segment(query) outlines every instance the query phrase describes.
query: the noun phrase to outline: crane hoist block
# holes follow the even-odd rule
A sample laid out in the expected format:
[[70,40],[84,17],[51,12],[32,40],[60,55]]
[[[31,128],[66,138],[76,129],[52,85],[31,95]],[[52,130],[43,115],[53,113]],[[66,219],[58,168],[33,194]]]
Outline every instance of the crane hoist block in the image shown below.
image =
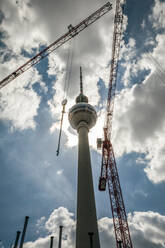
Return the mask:
[[105,191],[106,189],[106,178],[102,177],[100,177],[99,180],[99,190],[101,191]]
[[99,151],[102,147],[102,139],[101,138],[97,138],[97,148]]

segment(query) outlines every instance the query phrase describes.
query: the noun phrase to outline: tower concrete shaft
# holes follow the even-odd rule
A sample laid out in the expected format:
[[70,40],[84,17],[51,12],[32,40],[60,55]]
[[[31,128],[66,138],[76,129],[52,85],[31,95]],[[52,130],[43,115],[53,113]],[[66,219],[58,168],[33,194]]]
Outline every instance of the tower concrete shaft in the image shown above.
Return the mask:
[[94,107],[88,104],[88,99],[83,93],[82,75],[82,71],[80,67],[80,94],[76,99],[76,103],[69,111],[69,120],[72,127],[77,130],[79,143],[78,146],[78,176],[77,199],[77,214],[76,237],[76,248],[100,248],[100,244],[98,231],[96,210],[94,193],[91,163],[89,145],[88,136],[88,132],[95,124],[97,119],[97,115]]
[[91,164],[88,137],[88,125],[83,121],[79,123],[78,132],[79,137],[78,154],[78,180],[77,203],[77,216],[76,239],[76,248],[91,248],[91,239],[89,233],[93,233],[93,247],[98,248],[100,247],[99,236],[98,231],[96,211],[93,184]]

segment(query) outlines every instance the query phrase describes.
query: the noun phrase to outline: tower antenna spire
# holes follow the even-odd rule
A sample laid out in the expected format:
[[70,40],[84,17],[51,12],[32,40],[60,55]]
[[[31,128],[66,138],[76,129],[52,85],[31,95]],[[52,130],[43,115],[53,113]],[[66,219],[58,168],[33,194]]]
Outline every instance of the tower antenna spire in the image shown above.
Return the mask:
[[80,65],[80,93],[83,94],[83,88],[82,75],[82,67]]

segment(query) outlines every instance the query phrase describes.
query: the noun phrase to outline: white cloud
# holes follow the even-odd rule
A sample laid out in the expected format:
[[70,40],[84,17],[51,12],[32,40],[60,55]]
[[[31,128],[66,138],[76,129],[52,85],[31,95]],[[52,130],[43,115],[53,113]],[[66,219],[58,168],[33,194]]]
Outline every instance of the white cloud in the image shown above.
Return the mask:
[[[164,58],[164,54],[165,38],[165,31],[164,34],[158,34],[156,37],[157,46],[154,48],[153,53],[153,58],[155,58],[156,62],[155,60],[156,68],[158,68],[165,74]],[[160,75],[160,72],[159,73]]]
[[[147,69],[151,70],[151,74],[155,72],[161,81],[162,81],[165,83],[164,75],[165,77],[165,68],[163,60],[164,60],[164,54],[165,38],[165,34],[161,33],[163,34],[157,34],[155,40],[156,38],[156,44],[152,52],[149,52],[147,49],[145,53],[141,55],[141,59],[137,62],[138,66],[137,68],[140,70]],[[152,44],[153,40],[152,39],[148,39],[146,45],[154,45]]]
[[158,213],[150,211],[146,212],[134,212],[134,214],[133,215],[129,215],[128,219],[130,223],[130,227],[133,241],[133,245],[137,247],[165,247],[164,231],[165,229],[165,216],[161,215]]
[[46,229],[51,233],[54,233],[58,231],[55,229],[59,229],[60,224],[61,225],[66,227],[64,228],[71,228],[74,224],[74,220],[71,218],[75,215],[74,214],[69,212],[66,208],[62,207],[59,208],[54,210],[51,214],[49,218],[45,224]]
[[36,227],[37,226],[38,227],[43,225],[44,223],[45,225],[45,221],[46,217],[44,216],[42,217],[38,220],[37,221]]
[[[153,73],[140,87],[135,86],[131,89],[127,89],[123,91],[118,95],[115,108],[114,125],[113,123],[114,132],[115,150],[119,156],[125,151],[129,153],[132,151],[143,152],[147,154],[146,158],[150,161],[145,170],[150,179],[155,182],[159,182],[165,180],[165,173],[163,165],[164,161],[164,140],[163,136],[164,130],[164,118],[162,115],[164,107],[164,87]],[[34,48],[38,48],[40,44],[46,44],[55,40],[59,35],[64,33],[68,24],[73,20],[73,24],[76,23],[100,6],[100,1],[78,1],[74,2],[70,1],[16,1],[20,4],[15,4],[14,1],[1,1],[1,5],[6,17],[3,21],[3,30],[7,31],[4,41],[8,47],[6,52],[12,50],[12,53],[17,54],[18,58],[13,58],[1,66],[1,75],[4,76],[17,67],[19,61],[20,65],[27,59],[23,57],[20,61],[20,54],[22,47],[30,52]],[[75,97],[79,91],[79,66],[83,65],[84,89],[84,93],[89,97],[90,103],[97,105],[100,98],[96,84],[100,76],[105,81],[105,85],[108,86],[109,71],[108,62],[111,56],[113,16],[109,14],[96,24],[93,24],[89,30],[84,31],[80,37],[75,39],[74,47],[75,51],[73,62],[72,73],[68,95],[68,100],[67,111],[74,102]],[[2,118],[7,119],[12,121],[14,127],[22,129],[24,128],[35,127],[34,117],[37,113],[40,99],[32,89],[32,84],[37,81],[44,85],[36,71],[29,71],[3,89],[3,96],[1,96],[2,105],[6,109],[2,109]],[[49,56],[49,66],[48,75],[57,75],[57,79],[54,83],[55,95],[52,101],[49,102],[51,112],[54,117],[60,119],[62,107],[61,102],[64,96],[64,87],[66,66],[67,50],[63,49],[57,51]],[[73,247],[75,224],[72,213],[63,208],[59,208],[52,213],[45,226],[49,232],[55,236],[54,243],[56,247],[58,243],[58,227],[61,223],[65,225],[65,234],[64,247]],[[140,215],[136,213],[130,218],[131,227],[134,233],[133,237],[138,247],[142,247],[139,242],[144,242],[143,247],[147,247],[148,243],[152,247],[157,248],[156,244],[160,244],[159,248],[164,247],[160,235],[150,241],[148,237],[144,235],[144,230],[140,226],[138,219],[144,220],[145,213]],[[107,218],[103,218],[99,222],[101,237],[101,241],[105,248],[112,244],[114,247],[114,236],[112,220]],[[48,236],[25,244],[25,248],[42,248],[49,247],[50,237]],[[163,56],[164,36],[161,35],[156,38],[158,43],[152,54],[160,57],[163,65]],[[97,122],[96,127],[92,129],[89,135],[94,139],[101,136],[104,119],[101,115]],[[64,125],[64,130],[69,138],[70,146],[77,143],[77,137],[70,131],[68,122],[65,118]],[[132,68],[135,75],[140,68],[140,64],[131,64],[126,71],[125,76],[125,82],[129,83]],[[131,52],[128,63],[134,55],[135,40],[130,39],[128,45]],[[148,68],[152,68],[142,59],[141,69]],[[52,190],[52,186],[49,179],[44,184]],[[155,213],[148,215],[146,222],[149,223],[150,215],[154,220]],[[45,217],[41,217],[41,222],[44,226]],[[163,217],[159,215],[158,220],[162,221]],[[29,85],[30,90],[22,88]],[[64,192],[67,197],[69,192]],[[157,231],[159,227],[156,221]],[[151,108],[149,101],[153,104]],[[143,239],[140,238],[142,234]]]
[[[153,64],[143,56],[136,64],[133,59],[136,55],[135,47],[136,45],[134,38],[130,38],[127,46],[121,50],[121,54],[126,53],[126,68],[123,80],[125,85],[129,86],[131,76],[137,76],[139,71],[145,68],[151,69],[151,73],[141,87],[136,86],[131,89],[127,89],[121,92],[118,97],[116,102],[114,124],[113,123],[114,131],[115,149],[118,155],[122,155],[124,151],[129,152],[134,151],[146,153],[150,162],[145,170],[150,179],[155,182],[159,182],[165,179],[165,172],[158,178],[159,171],[163,170],[163,138],[160,139],[164,130],[164,119],[161,111],[164,107],[163,100],[164,88],[158,83],[154,85],[154,80],[159,81],[153,72],[157,70]],[[9,68],[13,71],[18,63],[22,64],[27,59],[20,54],[22,48],[30,52],[34,48],[38,48],[40,44],[47,44],[53,41],[63,33],[73,17],[73,25],[78,22],[98,8],[101,5],[99,1],[89,1],[86,6],[84,2],[80,1],[73,4],[71,0],[66,3],[63,1],[40,1],[30,2],[30,0],[13,2],[3,0],[1,3],[1,8],[4,13],[5,18],[2,23],[2,30],[6,32],[3,41],[7,46],[5,54],[10,51],[16,56],[2,64],[1,71],[2,78],[9,73]],[[100,76],[105,81],[105,85],[108,86],[109,70],[108,63],[111,56],[113,25],[113,19],[114,9],[110,13],[106,15],[100,20],[84,31],[72,41],[74,49],[72,71],[72,75],[69,84],[67,112],[74,103],[74,99],[77,95],[79,91],[79,66],[82,65],[83,69],[84,92],[89,98],[89,102],[96,106],[100,99],[97,84]],[[2,105],[1,112],[1,119],[11,121],[13,127],[22,129],[29,128],[35,128],[34,118],[37,114],[37,110],[41,99],[34,91],[31,86],[35,81],[39,81],[46,93],[47,89],[36,71],[30,70],[2,90],[1,101]],[[65,79],[68,44],[59,49],[54,53],[49,56],[49,68],[47,72],[49,76],[57,75],[54,84],[55,93],[53,99],[48,102],[51,112],[56,124],[61,117],[62,106],[60,104],[64,97]],[[164,22],[161,22],[164,9],[164,3],[156,0],[150,19],[154,25],[164,27]],[[156,38],[157,44],[153,51],[152,55],[155,59],[159,58],[159,62],[163,67],[164,34],[159,34]],[[95,148],[96,136],[101,137],[104,118],[102,114],[95,127],[89,133],[91,143]],[[63,129],[68,138],[68,145],[72,146],[77,144],[77,140],[76,133],[69,128],[69,123],[66,117],[65,118]],[[52,124],[51,133],[59,127],[59,125]],[[161,159],[155,164],[155,159],[161,154]],[[28,85],[30,86],[30,90],[23,88]],[[74,5],[74,9],[69,7]],[[153,90],[149,88],[153,86]],[[116,105],[119,104],[120,108]]]
[[[87,1],[88,5],[81,1],[75,3],[71,0],[66,3],[65,1],[38,1],[32,2],[29,0],[12,2],[8,0],[6,1],[2,0],[1,3],[1,9],[5,16],[0,29],[6,33],[3,40],[7,47],[4,51],[4,55],[2,60],[7,53],[17,55],[20,59],[21,49],[31,52],[33,48],[39,48],[39,45],[44,44],[48,44],[52,42],[62,34],[67,31],[66,28],[70,22],[74,25],[90,14],[106,2],[104,1]],[[73,42],[74,54],[72,70],[72,76],[69,83],[68,99],[71,107],[73,100],[78,93],[79,89],[79,66],[82,65],[84,73],[84,91],[88,96],[91,104],[97,105],[100,97],[98,93],[97,82],[101,76],[105,81],[106,85],[108,84],[107,72],[109,75],[109,69],[107,65],[111,55],[113,20],[113,16],[115,8],[90,27],[83,31]],[[63,100],[64,94],[64,86],[66,66],[67,54],[67,45],[49,56],[49,64],[48,75],[56,75],[56,82],[54,88],[56,92],[54,98],[49,102],[51,110],[55,119],[58,118],[61,112],[61,107],[59,103]],[[11,73],[17,66],[18,60],[20,65],[22,60],[18,59],[12,63],[12,68],[5,63],[2,64],[3,67],[2,78],[9,73],[8,67]],[[9,116],[9,119],[14,119],[14,125],[21,128],[21,125],[25,128],[25,121],[21,124],[21,122],[17,123],[13,117]],[[32,117],[30,122],[27,126],[34,127],[34,122],[32,126]],[[67,125],[65,132],[69,135],[68,129],[69,125]],[[35,116],[36,110],[36,105],[34,104],[35,111],[31,115]],[[43,82],[39,82],[44,88]]]
[[148,176],[153,182],[157,183],[165,180],[164,155],[164,147],[165,141],[164,137],[165,125],[165,117],[163,113],[164,112],[165,104],[164,97],[165,99],[165,84],[161,82],[157,75],[153,73],[149,78],[145,80],[142,84],[133,86],[131,89],[126,89],[121,92],[116,98],[115,110],[114,114],[113,133],[113,141],[115,149],[116,155],[121,155],[125,152],[129,153],[134,151],[135,152],[145,153],[148,163],[145,170]]
[[[29,248],[48,247],[50,242],[50,236],[54,235],[54,247],[57,247],[58,245],[59,233],[59,227],[60,225],[64,226],[63,230],[63,234],[62,236],[63,238],[62,243],[62,247],[66,248],[73,247],[74,247],[75,237],[75,221],[72,219],[74,215],[68,211],[69,210],[63,207],[59,207],[59,208],[54,210],[51,214],[49,218],[46,222],[45,224],[45,228],[50,234],[50,235],[43,238],[39,238],[35,241],[33,242],[29,242],[25,243],[24,247],[27,248]],[[44,220],[45,222],[45,218],[43,217],[38,221],[41,222],[42,218],[44,218]]]
[[115,245],[115,235],[114,231],[113,220],[107,217],[105,217],[101,219],[98,222],[99,232],[101,247],[107,248],[110,247],[115,247],[116,243]]
[[42,217],[41,218],[37,220],[36,226],[37,230],[36,233],[39,233],[40,231],[45,229],[45,225],[46,217],[44,216]]
[[[2,110],[0,114],[0,119],[9,121],[8,120],[12,122],[12,127],[14,128],[18,128],[22,130],[25,129],[30,128],[34,129],[36,125],[34,120],[34,116],[37,115],[37,109],[39,105],[39,99],[37,95],[37,94],[32,91],[24,90],[25,89],[21,89],[16,92],[15,92],[8,97],[8,98],[4,96],[0,99],[1,108],[5,108]],[[32,105],[32,108],[29,107]]]
[[[1,70],[0,68],[1,80],[16,69],[21,65],[27,61],[27,57],[26,57],[21,53],[23,49],[31,53],[33,47],[39,49],[39,45],[45,43],[45,37],[43,34],[42,29],[40,30],[35,22],[36,20],[36,15],[34,11],[30,6],[29,1],[4,1],[2,0],[0,4],[1,6],[1,10],[4,14],[4,18],[1,25],[0,31],[4,33],[2,40],[6,46],[1,52],[3,52],[1,59]],[[31,69],[23,74],[13,81],[1,89],[0,102],[1,102],[0,117],[3,120],[11,122],[11,130],[14,128],[25,129],[30,128],[34,129],[36,125],[34,118],[37,114],[37,112],[40,102],[40,98],[37,94],[32,88],[32,84],[36,82],[40,83],[42,90],[46,91],[45,83],[41,82],[41,77],[35,69]]]
[[48,247],[50,246],[49,242],[50,244],[50,237],[48,236],[43,238],[41,237],[36,240],[37,241],[32,242],[28,242],[24,244],[24,247],[27,248],[40,248],[38,247],[43,248]]
[[61,175],[63,172],[63,170],[58,170],[57,173],[57,175]]
[[[123,90],[116,96],[113,126],[113,142],[116,155],[121,156],[124,152],[128,153],[135,152],[144,154],[145,172],[150,180],[155,183],[159,183],[165,180],[165,166],[164,168],[165,160],[164,153],[165,141],[164,137],[165,125],[165,118],[164,114],[165,102],[165,82],[164,77],[165,73],[164,60],[164,50],[165,42],[164,44],[165,37],[164,33],[157,33],[155,46],[152,52],[141,54],[141,58],[135,63],[135,54],[136,56],[135,42],[131,39],[126,47],[123,47],[122,54],[127,55],[125,64],[123,64],[126,68],[124,76],[124,84],[129,86],[131,77],[136,75],[137,77],[139,72],[145,69],[150,70],[150,72],[142,82]],[[159,21],[158,16],[162,16],[162,11],[164,11],[164,3],[155,0],[155,4],[153,7],[153,11],[149,18],[153,26]],[[162,22],[162,29],[164,26]]]
[[157,29],[161,28],[165,28],[165,18],[164,20],[165,12],[165,4],[164,2],[159,0],[155,0],[155,4],[153,8],[152,13],[149,17],[150,21],[153,22],[153,27]]
[[0,31],[5,33],[5,37],[3,41],[6,45],[8,50],[10,50],[14,53],[16,54],[20,54],[21,53],[21,49],[24,49],[30,53],[32,48],[39,48],[39,43],[44,44],[47,39],[46,40],[46,35],[42,26],[38,27],[38,24],[36,19],[37,17],[35,11],[31,6],[29,0],[23,1],[16,1],[2,0],[1,3],[1,10],[3,13],[5,17],[3,20]]
[[[83,74],[83,80],[84,94],[88,96],[89,103],[97,107],[100,97],[97,85],[97,83],[101,77],[104,81],[106,86],[108,85],[109,75],[109,68],[108,64],[111,54],[113,22],[113,16],[109,15],[102,20],[90,27],[72,41],[71,50],[74,49],[73,55],[72,68],[69,64],[69,70],[71,70],[71,77],[69,81],[69,88],[67,94],[68,103],[66,107],[66,112],[68,113],[70,108],[75,104],[75,99],[79,92],[79,71],[79,67],[82,66]],[[62,107],[59,103],[63,100],[65,96],[64,92],[65,84],[66,65],[68,49],[68,46],[64,46],[64,47],[58,50],[55,55],[51,54],[49,57],[49,66],[48,75],[56,75],[57,79],[54,88],[56,92],[54,96],[53,100],[49,101],[49,105],[54,118],[60,120],[61,116]],[[70,129],[70,125],[68,121],[66,115],[63,124],[63,130],[68,138],[67,145],[71,147],[77,145],[77,138],[74,131]],[[100,118],[97,122],[96,127],[90,131],[90,142],[92,146],[96,147],[96,137],[94,140],[94,134],[101,136],[103,126],[104,118]],[[54,132],[56,128],[59,128],[61,122],[55,123],[51,128],[50,132]],[[111,19],[110,26],[109,23],[110,18]],[[106,103],[106,97],[105,100]]]
[[127,86],[131,84],[131,77],[136,76],[139,69],[139,67],[136,63],[135,57],[136,55],[136,43],[135,39],[131,38],[130,38],[127,45],[126,43],[126,46],[122,41],[122,46],[120,54],[121,58],[124,58],[124,62],[121,63],[122,66],[126,68],[125,69],[123,77],[122,76],[122,81],[125,86]]
[[[152,14],[149,15],[148,18],[152,28],[152,32],[147,32],[147,35],[145,37],[137,36],[136,38],[139,43],[141,43],[140,48],[145,50],[145,54],[140,54],[138,48],[136,45],[135,40],[130,36],[127,46],[123,44],[120,54],[124,59],[124,63],[121,65],[125,67],[124,77],[122,77],[123,85],[127,86],[131,85],[131,79],[135,76],[137,77],[139,72],[145,69],[153,71],[152,72],[156,71],[159,75],[163,73],[165,74],[164,70],[165,70],[164,64],[163,59],[164,61],[164,49],[165,43],[164,45],[165,37],[165,25],[164,20],[165,4],[161,1],[155,0],[155,4],[152,8]],[[141,24],[143,29],[146,28],[146,22],[144,19]],[[151,53],[148,49],[149,45],[155,47]],[[155,31],[155,27],[161,29],[160,33]],[[163,78],[164,74],[162,77]]]
[[[136,212],[128,215],[128,219],[133,246],[138,247],[147,248],[151,247],[153,248],[158,247],[156,248],[161,248],[165,247],[165,240],[164,236],[165,228],[165,216],[158,214],[160,213],[149,211],[147,212]],[[75,221],[71,218],[73,218],[73,214],[69,212],[66,208],[62,207],[54,210],[51,214],[45,225],[45,227],[49,232],[51,234],[43,238],[39,238],[33,242],[28,242],[24,244],[25,248],[29,248],[48,247],[50,242],[50,235],[53,235],[54,237],[54,246],[56,247],[58,244],[59,225],[64,225],[62,239],[62,246],[65,248],[73,248],[75,244]],[[115,239],[113,223],[112,219],[107,217],[103,217],[98,222],[100,237],[101,247],[107,248],[115,246]]]
[[[36,125],[34,118],[37,114],[37,110],[39,106],[40,102],[40,98],[37,94],[32,88],[32,84],[35,82],[40,82],[41,78],[38,74],[36,70],[32,70],[24,74],[14,81],[12,82],[8,85],[1,89],[0,96],[0,102],[1,106],[0,111],[0,119],[6,121],[11,121],[11,127],[14,128],[18,128],[22,130],[28,128],[30,128],[34,129]],[[12,60],[8,64],[12,64]],[[5,66],[7,66],[6,63]],[[29,88],[24,88],[27,87]]]

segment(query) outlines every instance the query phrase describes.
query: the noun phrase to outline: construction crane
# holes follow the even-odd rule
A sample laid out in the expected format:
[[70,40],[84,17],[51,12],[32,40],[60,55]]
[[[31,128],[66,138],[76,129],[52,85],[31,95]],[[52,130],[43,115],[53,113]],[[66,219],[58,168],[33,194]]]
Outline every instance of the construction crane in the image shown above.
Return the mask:
[[[99,183],[99,190],[105,190],[107,181],[108,183],[109,193],[111,202],[112,212],[113,217],[116,240],[117,248],[121,248],[121,244],[125,248],[132,248],[132,244],[129,231],[126,215],[122,194],[117,170],[113,149],[110,138],[111,138],[112,122],[114,103],[116,85],[116,81],[118,62],[120,46],[120,42],[122,30],[123,17],[121,4],[121,0],[116,0],[116,10],[114,26],[114,31],[112,52],[111,69],[110,74],[109,89],[108,94],[106,124],[104,130],[104,139],[102,143],[102,160],[101,175]],[[112,9],[112,4],[108,2],[92,14],[75,26],[69,25],[68,28],[69,31],[39,53],[25,63],[16,70],[1,81],[0,82],[0,89],[2,88],[26,71],[48,55],[55,50],[77,35],[83,30],[90,25],[100,18]],[[65,102],[63,102],[63,107],[62,118],[65,111]],[[57,154],[60,152],[57,150]]]
[[97,144],[98,148],[102,148],[102,154],[101,175],[99,179],[99,191],[106,191],[106,184],[108,184],[109,193],[112,212],[113,221],[117,248],[133,248],[130,234],[127,219],[120,183],[120,182],[114,154],[113,147],[111,142],[112,124],[114,105],[116,86],[117,74],[119,57],[121,37],[122,33],[123,19],[123,6],[121,0],[116,0],[116,7],[114,21],[113,46],[112,44],[112,55],[110,71],[110,77],[109,82],[106,115],[106,121],[104,129],[104,140],[98,139]]
[[12,81],[20,75],[26,71],[30,68],[48,55],[55,50],[60,47],[65,43],[77,35],[83,30],[93,23],[101,17],[112,9],[112,4],[109,2],[108,2],[92,14],[82,21],[77,25],[73,27],[71,23],[68,27],[68,30],[70,30],[50,45],[44,49],[39,53],[25,63],[16,70],[1,81],[0,82],[0,89]]

